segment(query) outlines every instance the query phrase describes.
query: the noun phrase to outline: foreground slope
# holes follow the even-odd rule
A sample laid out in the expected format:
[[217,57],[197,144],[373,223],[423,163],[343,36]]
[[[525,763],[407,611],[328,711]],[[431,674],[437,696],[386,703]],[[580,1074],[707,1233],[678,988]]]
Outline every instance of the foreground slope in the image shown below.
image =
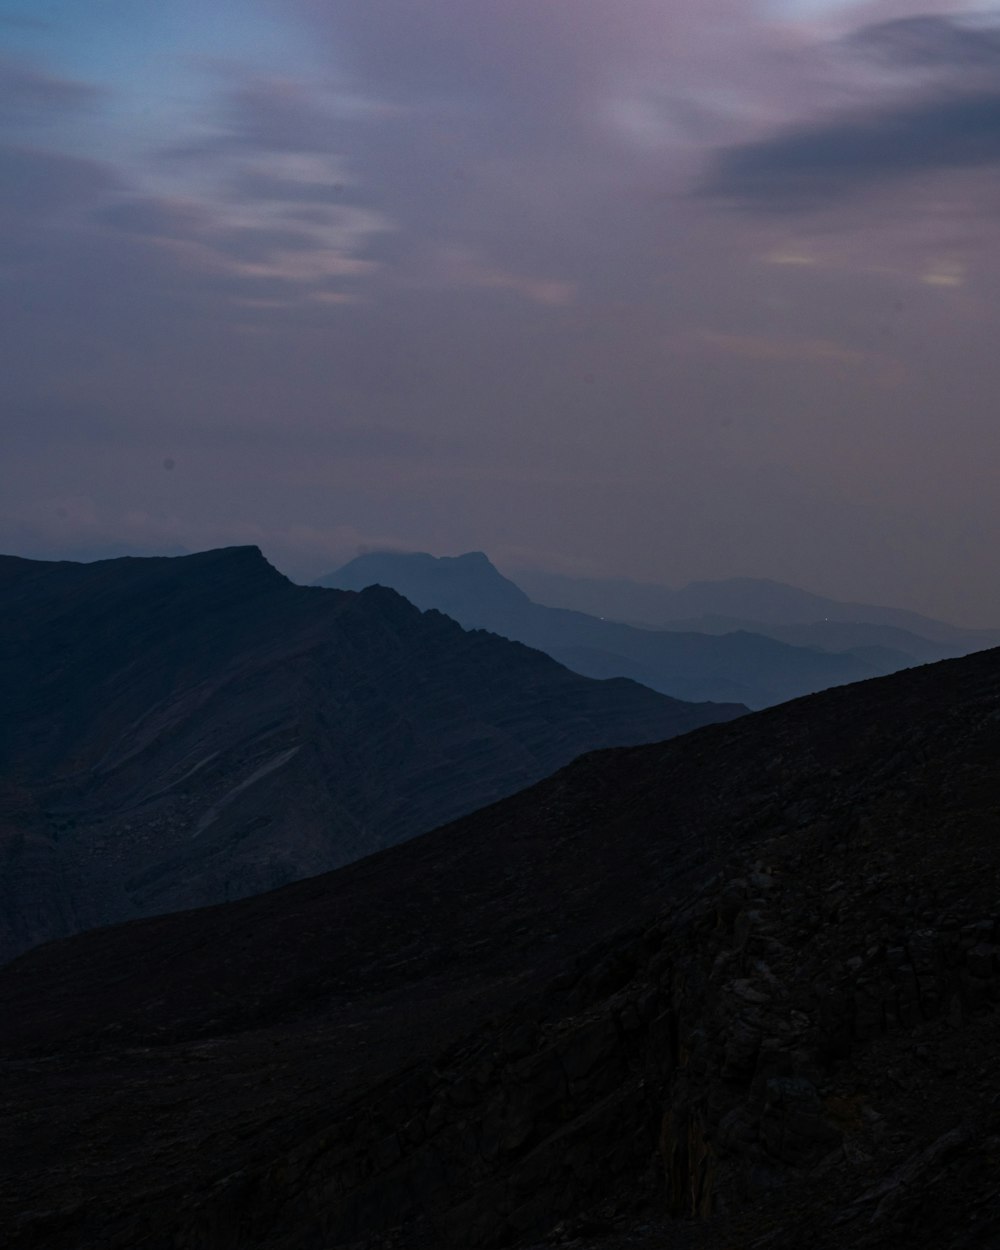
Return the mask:
[[362,554],[318,584],[356,591],[377,583],[392,587],[420,607],[442,610],[468,628],[483,627],[545,651],[575,671],[597,678],[628,676],[652,688],[681,698],[737,700],[757,709],[835,685],[857,681],[912,664],[910,657],[872,651],[862,655],[837,653],[792,645],[753,632],[735,631],[720,637],[698,632],[656,631],[533,602],[514,583],[503,577],[482,553],[436,558],[425,553],[386,553]]
[[579,678],[541,654],[484,633],[470,634],[439,613],[422,614],[389,589],[355,594],[297,587],[271,568],[255,548],[236,548],[180,558],[120,559],[87,565],[0,558],[0,952],[0,959],[45,939],[118,919],[243,897],[332,868],[423,831],[527,785],[594,747],[658,740],[739,712],[741,708],[686,705],[625,681],[599,683]]
[[106,929],[44,947],[0,971],[0,1156],[11,1161],[0,1195],[0,1227],[16,1250],[108,1247],[463,1248],[502,1246],[815,1247],[987,1247],[1000,1242],[1000,1086],[994,1060],[1000,1040],[996,814],[1000,806],[1000,653],[989,652],[822,694],[655,746],[593,753],[522,794],[330,875],[227,906]]

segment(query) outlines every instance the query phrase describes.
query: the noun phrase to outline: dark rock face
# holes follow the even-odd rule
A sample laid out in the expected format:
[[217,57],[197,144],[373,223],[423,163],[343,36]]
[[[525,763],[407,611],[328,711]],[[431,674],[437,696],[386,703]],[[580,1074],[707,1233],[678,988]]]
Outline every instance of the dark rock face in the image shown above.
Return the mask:
[[652,747],[596,753],[505,802],[335,873],[237,904],[98,931],[44,947],[0,971],[0,1155],[12,1163],[0,1191],[0,1225],[16,1250],[103,1247],[461,1248],[796,1247],[992,1247],[1000,1233],[1000,1090],[994,1060],[1000,1040],[996,815],[1000,800],[1000,654],[986,653],[801,701]]
[[294,586],[269,566],[254,547],[179,558],[123,559],[85,565],[0,558],[0,772],[23,796],[13,808],[0,797],[1,902],[0,958],[8,958],[32,944],[95,924],[244,897],[348,862],[507,795],[595,747],[653,741],[740,713],[739,707],[686,705],[625,681],[601,683],[581,679],[539,653],[483,633],[470,634],[439,613],[422,614],[389,589],[353,594]]
[[83,926],[74,906],[71,889],[64,877],[57,845],[49,833],[46,820],[30,793],[13,785],[0,787],[0,951],[17,951],[55,937],[67,936]]
[[596,678],[628,677],[672,696],[688,699],[737,700],[757,709],[826,688],[881,675],[913,664],[912,656],[882,647],[861,648],[851,653],[791,644],[734,625],[721,636],[695,630],[638,628],[616,621],[532,602],[515,584],[502,576],[481,552],[441,559],[422,553],[373,553],[361,556],[320,581],[321,585],[358,591],[374,584],[389,585],[421,608],[443,610],[467,628],[485,628],[540,649],[577,672]]

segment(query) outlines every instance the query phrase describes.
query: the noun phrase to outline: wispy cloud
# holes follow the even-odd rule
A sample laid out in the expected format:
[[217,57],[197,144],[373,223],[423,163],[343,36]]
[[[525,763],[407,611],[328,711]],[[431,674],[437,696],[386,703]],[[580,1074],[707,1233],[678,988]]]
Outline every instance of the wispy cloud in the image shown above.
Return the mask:
[[98,162],[27,147],[0,147],[0,217],[8,228],[20,231],[37,229],[47,218],[64,213],[75,214],[117,191],[121,184],[114,169]]
[[811,208],[828,204],[829,200],[887,180],[921,172],[1000,165],[1000,90],[918,102],[907,106],[853,114],[826,125],[803,127],[762,141],[728,149],[719,156],[702,192],[708,195],[735,199],[740,203],[778,209]]
[[96,106],[107,96],[107,92],[97,85],[57,76],[29,64],[6,58],[0,58],[0,122],[6,125],[32,125],[63,120],[67,114]]
[[[155,154],[151,161],[119,167],[39,149],[8,149],[0,154],[0,169],[6,170],[0,207],[29,229],[37,229],[44,214],[76,208],[77,225],[91,209],[91,225],[102,235],[127,241],[135,265],[159,255],[154,267],[162,271],[164,257],[170,255],[179,279],[185,274],[192,294],[199,280],[203,291],[237,307],[266,306],[276,312],[305,302],[327,307],[356,297],[357,282],[378,268],[369,254],[373,241],[394,228],[389,217],[375,209],[328,133],[335,119],[325,111],[323,96],[254,81],[221,86],[203,120],[201,136]],[[81,248],[94,244],[94,229],[76,240]]]
[[1000,67],[1000,24],[994,14],[958,17],[925,13],[866,25],[852,32],[844,41],[845,47],[860,56],[876,59],[885,64],[924,70],[939,68],[986,69],[997,71]]
[[[0,287],[6,408],[22,425],[20,472],[0,461],[0,492],[27,518],[40,500],[94,500],[96,521],[81,507],[52,522],[185,544],[252,533],[319,545],[338,532],[433,547],[523,550],[669,580],[739,571],[795,577],[795,566],[849,570],[867,532],[889,527],[894,559],[869,558],[879,591],[905,546],[914,588],[928,532],[958,508],[1000,450],[989,396],[996,390],[1000,96],[996,27],[962,18],[962,1],[787,5],[756,0],[247,0],[239,38],[228,38],[236,0],[184,0],[158,9],[155,58],[137,6],[83,6],[75,26],[9,39],[35,57],[0,69],[0,113],[18,119],[0,159]],[[797,524],[816,498],[823,500],[823,523]],[[870,508],[860,520],[851,487],[861,482]],[[1000,515],[981,545],[1000,542]],[[990,582],[984,556],[975,585]]]
[[837,370],[865,371],[879,387],[895,388],[905,382],[906,372],[901,362],[883,353],[853,346],[828,339],[777,334],[730,333],[708,329],[682,333],[669,343],[672,349],[681,353],[697,353],[717,361],[725,358],[768,365],[780,364],[814,366]]
[[751,208],[785,211],[810,210],[871,187],[921,173],[988,167],[1000,164],[1000,21],[935,14],[897,18],[860,27],[830,46],[856,98],[819,116],[803,102],[802,115],[766,134],[722,147],[713,158],[700,192]]

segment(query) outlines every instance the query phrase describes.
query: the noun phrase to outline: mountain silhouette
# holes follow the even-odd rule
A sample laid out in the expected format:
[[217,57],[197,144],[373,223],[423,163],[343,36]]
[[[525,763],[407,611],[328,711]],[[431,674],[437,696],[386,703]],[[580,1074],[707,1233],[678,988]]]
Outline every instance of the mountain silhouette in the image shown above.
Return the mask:
[[318,585],[356,590],[376,584],[392,587],[420,608],[442,610],[467,628],[484,628],[544,651],[572,669],[593,678],[628,677],[675,697],[692,700],[738,701],[757,709],[836,685],[881,675],[914,662],[908,655],[874,648],[862,654],[836,653],[793,645],[743,630],[717,637],[698,632],[656,631],[533,602],[515,583],[502,576],[482,552],[436,558],[426,553],[366,553],[318,581]]
[[271,567],[256,548],[246,546],[175,558],[126,558],[88,564],[0,558],[0,859],[0,959],[46,939],[115,920],[243,897],[349,862],[511,793],[595,747],[658,740],[743,711],[737,706],[690,706],[626,681],[583,680],[541,653],[482,632],[469,634],[442,613],[422,613],[392,590],[377,588],[358,594],[298,587]]

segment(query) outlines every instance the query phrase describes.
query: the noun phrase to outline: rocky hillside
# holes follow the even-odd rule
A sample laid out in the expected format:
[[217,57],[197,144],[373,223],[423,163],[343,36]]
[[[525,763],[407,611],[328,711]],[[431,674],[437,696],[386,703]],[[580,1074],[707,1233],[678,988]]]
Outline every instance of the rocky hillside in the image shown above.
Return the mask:
[[742,708],[683,704],[626,681],[597,682],[579,678],[538,652],[480,632],[471,635],[440,613],[422,613],[389,589],[350,593],[296,587],[273,569],[253,547],[179,558],[119,559],[87,565],[0,558],[0,960],[48,938],[115,920],[239,898],[342,865],[511,793],[595,747],[654,741],[739,713]]
[[0,1193],[0,1227],[15,1250],[151,1247],[360,1250],[522,1247],[797,1250],[802,1246],[970,1250],[1000,1243],[1000,914],[996,817],[1000,802],[1000,653],[989,652],[826,693],[658,745],[590,754],[539,785],[444,828],[329,875],[231,905],[107,929],[41,948],[0,971],[0,1156],[9,1161]]
[[757,709],[833,686],[884,674],[915,663],[910,655],[890,648],[871,646],[852,652],[795,645],[739,628],[723,634],[693,630],[639,628],[614,620],[536,603],[494,567],[483,553],[437,558],[424,553],[381,553],[364,554],[320,581],[321,585],[356,591],[375,584],[392,587],[419,607],[442,610],[467,628],[487,628],[503,636],[539,648],[578,673],[597,678],[626,676],[672,696],[688,699],[736,700]]

